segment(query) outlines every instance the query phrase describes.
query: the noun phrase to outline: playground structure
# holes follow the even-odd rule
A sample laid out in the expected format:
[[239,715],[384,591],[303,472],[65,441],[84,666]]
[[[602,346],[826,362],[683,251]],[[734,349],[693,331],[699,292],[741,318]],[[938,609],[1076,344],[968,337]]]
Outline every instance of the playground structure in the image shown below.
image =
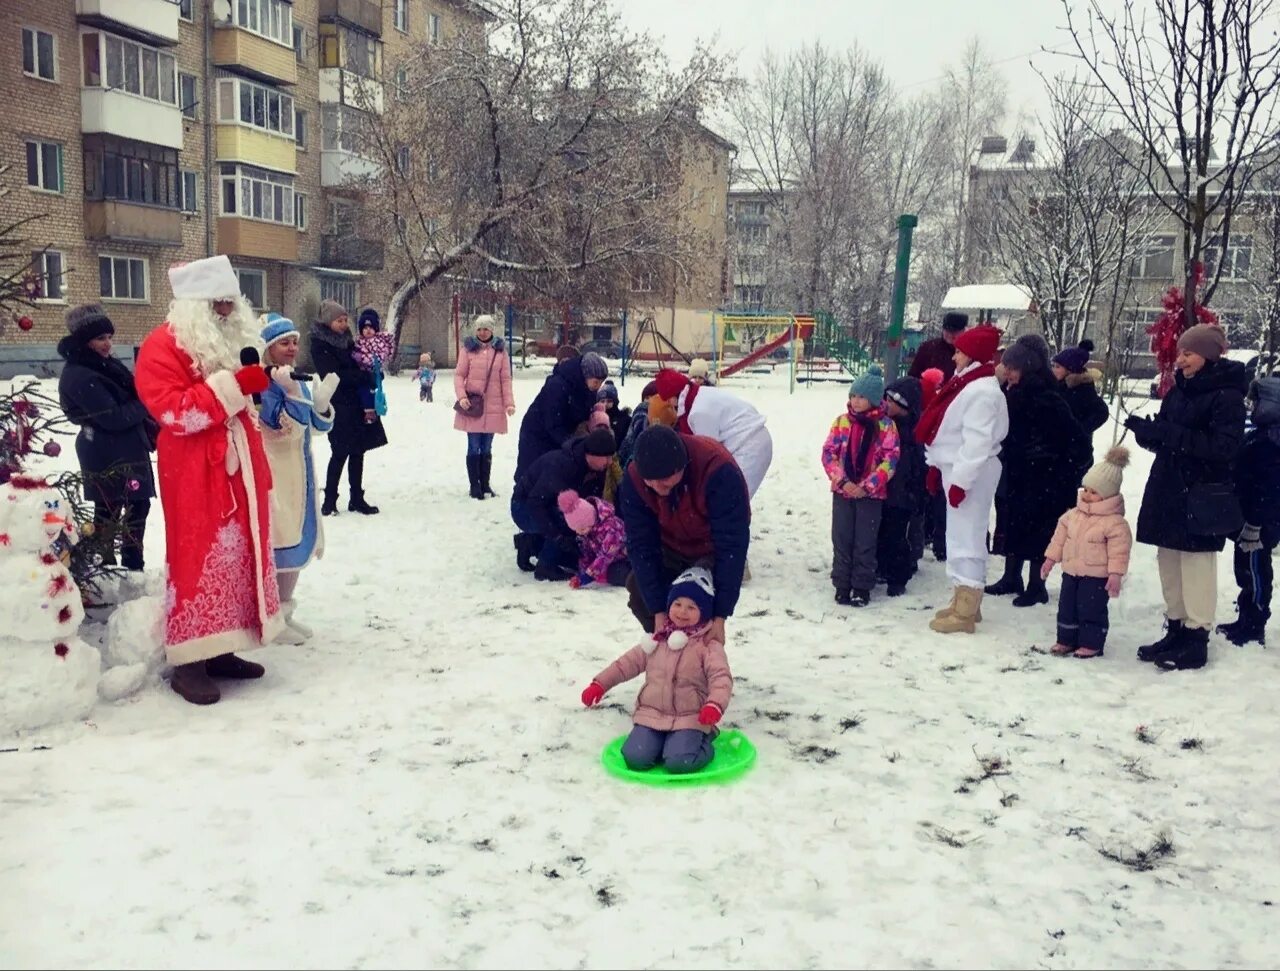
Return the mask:
[[[848,332],[831,313],[800,314],[771,311],[756,312],[717,312],[712,318],[712,368],[719,378],[725,378],[749,368],[786,348],[791,390],[799,383],[832,380],[828,375],[834,368],[837,380],[843,380],[842,374],[858,375],[873,361],[868,349]],[[736,328],[765,327],[768,332],[764,340],[744,356],[726,363],[725,345],[736,341]]]

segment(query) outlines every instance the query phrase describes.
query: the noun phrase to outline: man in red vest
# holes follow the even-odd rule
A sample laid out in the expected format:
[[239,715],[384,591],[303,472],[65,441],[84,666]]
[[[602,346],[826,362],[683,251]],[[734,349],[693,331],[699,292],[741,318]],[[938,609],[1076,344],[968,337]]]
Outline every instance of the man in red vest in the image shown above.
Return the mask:
[[646,632],[661,631],[668,624],[665,611],[668,588],[677,576],[693,565],[703,565],[711,569],[716,594],[710,636],[724,644],[726,618],[732,615],[739,596],[749,543],[750,504],[745,477],[727,449],[712,438],[681,434],[666,426],[650,425],[636,440],[634,455],[619,489],[619,511],[626,526],[628,551],[633,571],[627,582],[630,608]]

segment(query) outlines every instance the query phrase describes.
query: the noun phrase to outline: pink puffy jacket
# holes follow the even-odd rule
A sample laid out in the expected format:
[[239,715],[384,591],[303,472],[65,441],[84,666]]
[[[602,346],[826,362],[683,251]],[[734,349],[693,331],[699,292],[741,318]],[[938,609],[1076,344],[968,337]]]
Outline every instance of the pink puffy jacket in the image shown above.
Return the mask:
[[732,691],[732,680],[723,644],[707,638],[705,629],[690,636],[685,647],[676,651],[663,639],[649,652],[647,642],[632,648],[599,673],[595,679],[606,691],[644,672],[645,678],[633,715],[633,722],[659,731],[690,729],[710,732],[712,727],[699,724],[698,715],[703,705],[709,700],[726,711]]
[[1109,574],[1126,575],[1128,568],[1133,535],[1124,515],[1125,511],[1123,498],[1118,495],[1090,503],[1078,498],[1077,506],[1062,515],[1045,554],[1047,558],[1061,563],[1065,573],[1079,577],[1107,578]]

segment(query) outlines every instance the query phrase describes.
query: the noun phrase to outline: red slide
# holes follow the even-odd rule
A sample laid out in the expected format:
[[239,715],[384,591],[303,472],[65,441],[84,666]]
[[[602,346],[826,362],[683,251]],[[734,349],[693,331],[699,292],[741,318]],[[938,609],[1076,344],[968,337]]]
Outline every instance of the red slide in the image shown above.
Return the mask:
[[[723,368],[718,371],[718,377],[727,377],[749,366],[762,358],[786,345],[791,339],[791,328],[789,327],[777,337],[756,348],[744,357]],[[796,317],[796,328],[799,339],[806,340],[811,335],[814,328],[813,317]]]

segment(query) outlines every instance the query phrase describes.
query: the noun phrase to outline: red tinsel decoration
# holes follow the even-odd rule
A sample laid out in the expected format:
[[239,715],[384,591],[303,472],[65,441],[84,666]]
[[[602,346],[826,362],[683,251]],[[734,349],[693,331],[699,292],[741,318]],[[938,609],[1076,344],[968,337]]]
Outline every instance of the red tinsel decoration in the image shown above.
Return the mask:
[[[1162,399],[1174,384],[1174,363],[1177,356],[1177,343],[1185,329],[1185,295],[1182,288],[1175,285],[1170,287],[1162,297],[1163,311],[1146,331],[1151,337],[1151,347],[1156,359],[1158,378],[1157,392]],[[1196,302],[1194,306],[1194,316],[1197,323],[1219,325],[1219,318],[1214,312]],[[1195,263],[1193,277],[1197,294],[1205,276],[1203,264]]]
[[56,655],[61,658],[65,658],[69,651],[68,645],[60,642],[55,644],[54,649]]
[[[49,597],[55,597],[68,591],[70,587],[69,577],[65,574],[60,574],[51,581],[49,589]],[[50,553],[50,561],[56,561],[56,557],[53,557]]]

